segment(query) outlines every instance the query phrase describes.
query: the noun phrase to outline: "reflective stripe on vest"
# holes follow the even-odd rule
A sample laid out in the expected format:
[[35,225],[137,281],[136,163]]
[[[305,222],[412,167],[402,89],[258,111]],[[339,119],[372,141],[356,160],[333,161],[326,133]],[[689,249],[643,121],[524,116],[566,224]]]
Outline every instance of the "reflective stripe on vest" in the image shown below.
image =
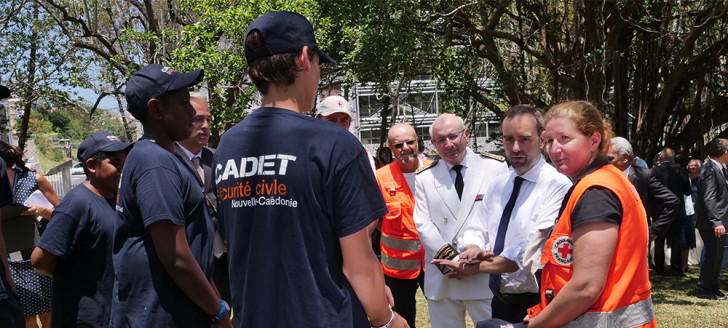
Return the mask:
[[583,314],[567,324],[560,327],[575,328],[586,327],[590,328],[595,327],[638,327],[649,323],[655,318],[651,297],[636,303],[626,306],[611,312],[587,312]]
[[382,253],[381,256],[381,263],[387,267],[397,270],[402,271],[420,270],[420,260],[407,260],[392,258]]
[[421,248],[421,244],[419,240],[407,240],[394,238],[383,234],[381,236],[381,244],[385,246],[390,248],[408,252],[419,252]]

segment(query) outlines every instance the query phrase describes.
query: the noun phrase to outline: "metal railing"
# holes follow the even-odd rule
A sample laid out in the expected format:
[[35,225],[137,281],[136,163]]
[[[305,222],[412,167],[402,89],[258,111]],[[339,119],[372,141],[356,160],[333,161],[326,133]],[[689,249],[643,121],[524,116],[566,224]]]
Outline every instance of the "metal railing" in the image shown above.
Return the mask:
[[62,199],[64,195],[74,187],[72,183],[71,174],[71,169],[73,165],[72,160],[68,160],[55,167],[48,170],[45,175],[46,179],[49,181],[56,193],[59,199]]

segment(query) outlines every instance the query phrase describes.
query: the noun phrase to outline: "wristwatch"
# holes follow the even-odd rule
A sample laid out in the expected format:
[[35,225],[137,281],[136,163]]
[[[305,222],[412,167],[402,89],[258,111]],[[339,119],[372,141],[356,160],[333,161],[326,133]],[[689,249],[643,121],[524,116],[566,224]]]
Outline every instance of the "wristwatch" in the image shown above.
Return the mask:
[[391,313],[391,317],[389,321],[389,322],[382,326],[371,326],[371,328],[388,328],[392,326],[394,322],[395,318],[395,315],[392,309],[390,308]]
[[220,312],[216,315],[212,316],[212,318],[213,322],[216,322],[220,320],[224,317],[229,315],[230,309],[229,304],[224,300],[220,300],[219,302],[220,308]]

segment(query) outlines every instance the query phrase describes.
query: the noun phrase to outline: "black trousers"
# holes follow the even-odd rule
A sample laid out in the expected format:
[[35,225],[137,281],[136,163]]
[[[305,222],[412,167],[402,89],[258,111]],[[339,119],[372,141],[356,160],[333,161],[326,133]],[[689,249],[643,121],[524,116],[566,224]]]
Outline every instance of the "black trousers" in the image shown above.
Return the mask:
[[682,250],[679,246],[679,242],[678,241],[682,233],[683,222],[677,221],[677,217],[676,220],[670,227],[664,237],[658,237],[654,242],[654,259],[655,271],[659,273],[665,273],[665,255],[664,248],[667,237],[668,234],[672,242],[670,246],[670,253],[671,257],[670,262],[670,270],[682,273]]
[[716,238],[714,230],[710,230],[699,230],[700,235],[704,243],[704,248],[706,251],[705,261],[701,267],[699,281],[699,285],[704,289],[711,291],[715,291],[719,290],[718,284],[722,260],[724,252],[724,246],[726,242],[726,235]]
[[399,279],[384,275],[386,285],[391,289],[395,304],[393,310],[403,317],[408,323],[411,328],[415,328],[416,308],[416,303],[415,296],[418,287],[424,291],[424,272],[421,270],[418,276],[414,279]]
[[528,302],[513,304],[506,304],[496,295],[494,296],[491,304],[492,310],[492,317],[495,319],[501,319],[513,323],[522,322],[527,313],[527,309],[536,305],[539,303],[538,298],[538,294],[530,294],[534,298],[532,302]]

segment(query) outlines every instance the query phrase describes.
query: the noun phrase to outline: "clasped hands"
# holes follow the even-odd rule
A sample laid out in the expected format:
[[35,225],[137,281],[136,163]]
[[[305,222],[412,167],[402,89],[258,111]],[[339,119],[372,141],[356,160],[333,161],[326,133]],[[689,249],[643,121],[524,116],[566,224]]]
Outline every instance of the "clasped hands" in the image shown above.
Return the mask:
[[484,251],[475,245],[468,245],[459,255],[459,260],[433,259],[430,263],[437,265],[444,265],[453,269],[452,273],[448,274],[448,278],[453,279],[462,279],[480,273],[479,269],[482,262],[493,262],[494,252]]

